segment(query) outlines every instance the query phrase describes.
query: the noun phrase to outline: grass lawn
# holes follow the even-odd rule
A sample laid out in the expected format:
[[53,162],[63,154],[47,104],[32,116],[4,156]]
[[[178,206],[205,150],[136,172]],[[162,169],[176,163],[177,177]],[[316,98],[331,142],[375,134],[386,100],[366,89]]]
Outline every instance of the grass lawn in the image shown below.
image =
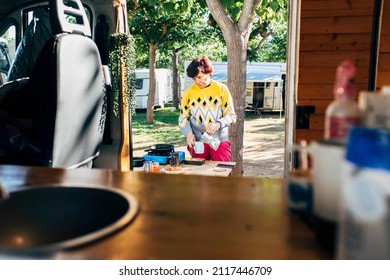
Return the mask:
[[165,108],[161,108],[155,109],[154,122],[152,123],[146,123],[146,110],[137,111],[135,116],[132,116],[132,129],[133,135],[138,136],[143,136],[140,141],[160,143],[167,143],[176,144],[180,143],[185,140],[178,126],[179,110],[174,110],[170,107]]

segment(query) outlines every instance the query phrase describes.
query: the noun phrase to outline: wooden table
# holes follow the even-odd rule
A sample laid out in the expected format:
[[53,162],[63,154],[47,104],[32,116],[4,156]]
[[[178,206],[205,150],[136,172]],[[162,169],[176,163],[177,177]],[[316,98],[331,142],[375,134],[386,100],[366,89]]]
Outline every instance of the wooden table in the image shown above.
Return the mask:
[[[178,174],[176,173],[187,175],[196,175],[217,176],[226,177],[230,175],[233,169],[236,164],[235,162],[231,162],[211,161],[204,161],[206,162],[202,165],[197,165],[181,164],[182,170],[179,172],[167,172],[163,170],[163,167],[161,172],[163,172],[167,174]],[[218,164],[222,164],[232,166],[230,167],[218,167],[217,168]]]
[[282,181],[277,179],[241,177],[223,177],[184,175],[172,175],[131,172],[122,173],[117,171],[100,169],[89,170],[85,169],[71,170],[0,165],[0,178],[5,188],[9,191],[16,190],[25,185],[70,184],[93,184],[122,189],[131,193],[136,197],[140,205],[140,211],[134,221],[118,232],[97,242],[82,247],[54,253],[50,258],[59,259],[114,259],[118,260],[133,259],[205,260],[254,259],[329,259],[333,257],[320,249],[314,238],[314,232],[300,220],[289,215],[284,200]]

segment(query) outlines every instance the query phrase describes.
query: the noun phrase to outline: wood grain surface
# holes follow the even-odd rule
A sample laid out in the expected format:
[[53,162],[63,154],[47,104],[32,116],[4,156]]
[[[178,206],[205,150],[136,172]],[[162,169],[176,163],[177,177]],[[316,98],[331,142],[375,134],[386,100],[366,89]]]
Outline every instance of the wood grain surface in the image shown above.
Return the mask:
[[117,171],[98,169],[89,170],[85,169],[71,170],[0,165],[0,178],[6,190],[13,191],[25,186],[48,185],[96,185],[123,189],[133,194],[140,204],[140,210],[135,220],[118,232],[101,240],[82,247],[56,253],[42,258],[59,259],[113,259],[117,260],[136,259],[204,260],[255,259],[329,259],[333,257],[320,249],[315,240],[313,230],[300,220],[289,215],[287,211],[283,189],[283,181],[278,179],[239,177],[218,177],[187,175],[174,175],[127,172],[122,173]]

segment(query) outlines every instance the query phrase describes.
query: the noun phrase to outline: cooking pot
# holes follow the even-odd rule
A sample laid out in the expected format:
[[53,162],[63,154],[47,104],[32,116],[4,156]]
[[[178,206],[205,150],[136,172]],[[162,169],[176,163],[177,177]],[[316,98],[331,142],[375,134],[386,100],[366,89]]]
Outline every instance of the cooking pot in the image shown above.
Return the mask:
[[142,157],[134,157],[133,160],[133,167],[143,167],[143,165],[145,161],[146,160]]
[[144,151],[149,152],[149,154],[162,155],[170,155],[173,151],[174,153],[174,145],[170,144],[157,144],[153,145],[148,149]]

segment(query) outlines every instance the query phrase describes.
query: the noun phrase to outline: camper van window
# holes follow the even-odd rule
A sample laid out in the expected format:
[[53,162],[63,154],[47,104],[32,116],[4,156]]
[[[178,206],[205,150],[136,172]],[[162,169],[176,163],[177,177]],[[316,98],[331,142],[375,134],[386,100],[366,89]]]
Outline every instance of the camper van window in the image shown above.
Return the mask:
[[170,87],[171,85],[170,86],[171,82],[170,76],[167,76],[167,86]]
[[[0,42],[0,86],[6,82],[7,81],[7,77],[11,62],[11,60],[14,55],[15,49],[14,44],[15,46],[15,27],[14,25],[10,25],[2,35],[1,33]],[[11,46],[11,50],[10,52],[10,48]]]
[[0,42],[0,71],[4,73],[7,73],[10,65],[8,50],[7,44],[1,41]]
[[[71,23],[82,23],[82,17],[80,16],[75,16],[72,14],[67,14],[66,16],[66,20]],[[84,5],[84,10],[86,13],[88,20],[88,21],[91,25],[92,21],[91,16],[93,14],[90,11],[90,9]],[[90,25],[92,31],[92,24],[91,26]]]
[[143,79],[136,79],[135,88],[138,89],[142,89],[143,87]]
[[36,6],[32,8],[24,9],[23,12],[23,17],[24,21],[23,22],[24,30],[25,32],[27,28],[30,23],[34,18],[34,11],[38,10],[38,9],[42,11],[43,10],[45,10],[47,14],[48,12],[48,5],[39,5],[41,6]]
[[[32,8],[24,10],[24,18],[26,19],[24,23],[24,24],[25,30],[29,24],[34,17],[34,10],[36,10],[38,8],[48,9],[48,6],[46,5],[42,6],[36,6]],[[87,16],[89,22],[91,26],[90,25],[92,31],[92,14],[91,9],[90,7],[83,4],[84,10]],[[71,14],[67,14],[66,17],[67,21],[70,22],[79,22],[81,21],[81,17],[77,17]],[[71,3],[73,2],[68,2]]]
[[2,43],[3,44],[4,44],[7,49],[8,55],[9,55],[9,59],[12,60],[14,56],[15,51],[16,29],[15,25],[11,24],[1,35],[1,37],[0,39]]

